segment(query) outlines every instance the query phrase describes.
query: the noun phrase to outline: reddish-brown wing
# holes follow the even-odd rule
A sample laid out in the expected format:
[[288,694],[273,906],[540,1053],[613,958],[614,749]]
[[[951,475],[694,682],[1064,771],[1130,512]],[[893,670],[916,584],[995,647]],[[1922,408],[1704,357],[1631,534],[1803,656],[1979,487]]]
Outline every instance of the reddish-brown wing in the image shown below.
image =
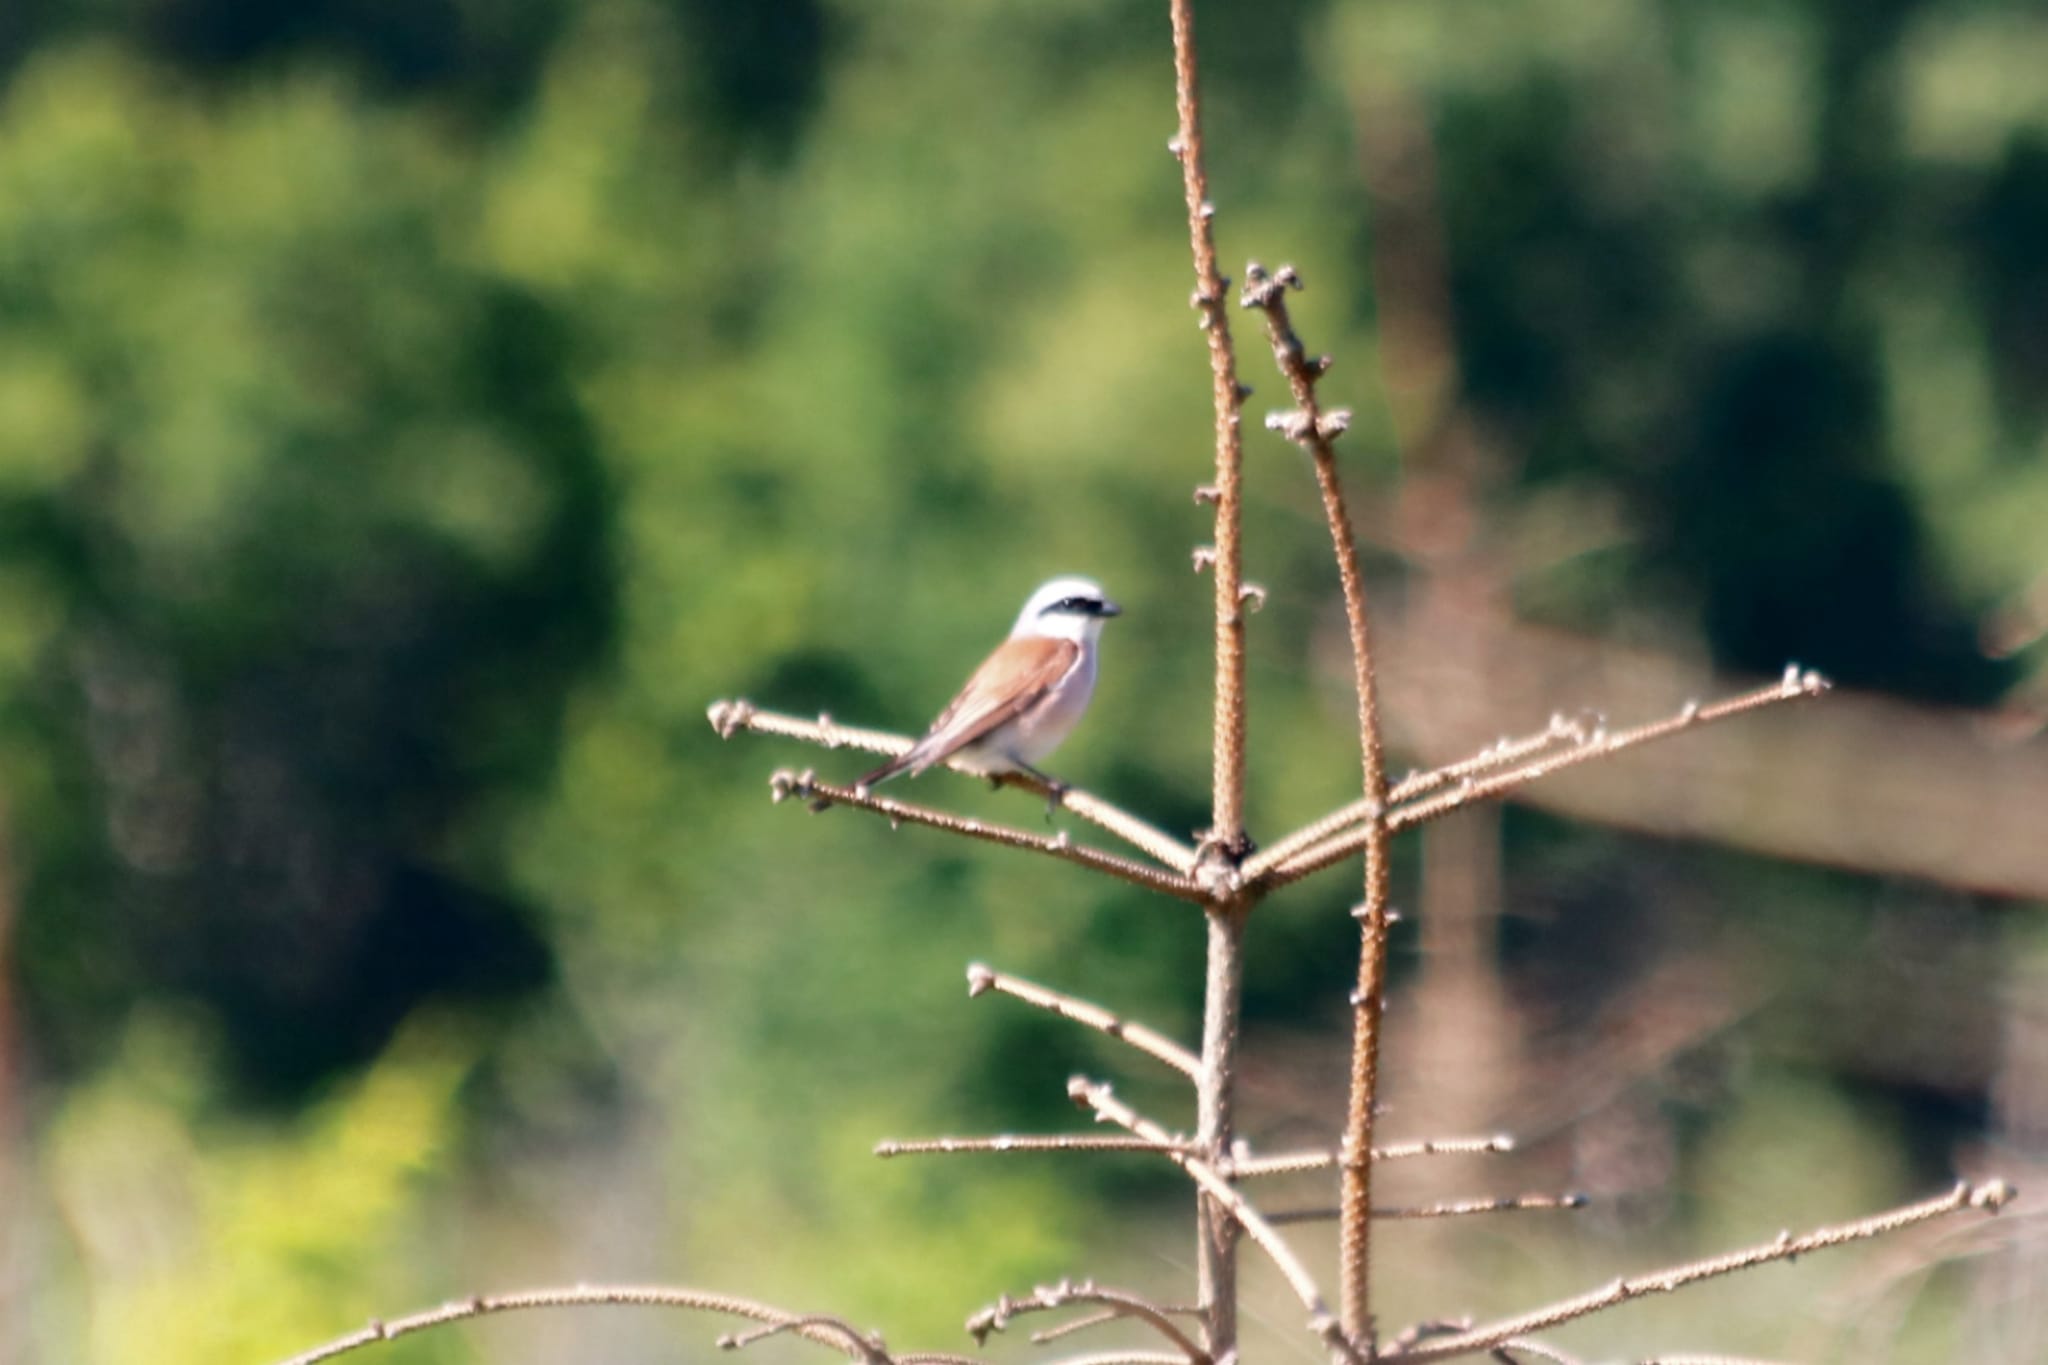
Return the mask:
[[906,770],[917,775],[1032,707],[1073,668],[1079,657],[1079,646],[1071,640],[1028,636],[1008,639],[988,657],[936,719],[924,737],[907,752],[861,780],[860,785],[868,787]]

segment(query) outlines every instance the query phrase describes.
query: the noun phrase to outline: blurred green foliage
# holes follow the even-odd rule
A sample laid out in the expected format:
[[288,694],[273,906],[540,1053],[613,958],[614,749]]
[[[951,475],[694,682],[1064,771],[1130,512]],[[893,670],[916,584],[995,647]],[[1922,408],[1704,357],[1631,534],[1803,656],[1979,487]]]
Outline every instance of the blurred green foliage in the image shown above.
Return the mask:
[[[1118,1239],[1162,1280],[1184,1247],[1173,1183],[1146,1167],[872,1163],[875,1138],[1063,1123],[1066,1072],[1113,1062],[1105,1044],[994,1004],[963,1015],[961,966],[993,960],[1186,1032],[1198,1000],[1199,927],[1168,907],[1018,858],[768,806],[761,780],[773,765],[858,761],[711,736],[703,706],[719,695],[905,729],[920,725],[1033,584],[1057,570],[1096,573],[1125,601],[1096,710],[1061,769],[1182,829],[1201,824],[1207,789],[1208,585],[1185,572],[1208,455],[1207,377],[1188,312],[1163,13],[1127,2],[362,1],[36,0],[0,11],[0,785],[18,884],[10,956],[36,1101],[28,1148],[61,1253],[34,1277],[51,1359],[253,1361],[434,1298],[518,1279],[672,1278],[884,1323],[895,1341],[950,1343],[967,1308]],[[1299,313],[1355,406],[1354,498],[1394,486],[1356,117],[1389,81],[1414,92],[1434,130],[1464,401],[1519,459],[1483,492],[1500,509],[1555,489],[1600,489],[1626,511],[1621,541],[1513,587],[1532,614],[1591,630],[1703,638],[1727,663],[1773,670],[1792,656],[1856,685],[1982,704],[2037,685],[2039,653],[1987,659],[1980,623],[2039,581],[2048,493],[2048,20],[2002,2],[1289,4],[1201,6],[1224,254],[1298,260],[1314,286]],[[1312,490],[1288,448],[1259,436],[1251,448],[1250,571],[1271,593],[1254,631],[1255,820],[1267,830],[1346,797],[1345,707],[1314,666],[1333,591]],[[1826,1078],[1785,1080],[1721,1126],[1698,1119],[1703,1204],[1751,1208],[1723,1187],[1765,1136],[1829,1151],[1830,1215],[1915,1188],[1888,1156],[1896,1130],[1967,1131],[1982,1113],[1872,1120]],[[1335,1040],[1350,932],[1337,886],[1291,894],[1253,945],[1253,1017]],[[1616,887],[1635,848],[1513,823],[1513,892],[1568,906],[1596,958],[1636,934],[1663,881]],[[1868,887],[1699,855],[1668,875],[1706,878],[1766,934],[1856,932]],[[667,1323],[580,1328],[622,1351],[712,1335]],[[452,1333],[393,1359],[483,1358]],[[946,800],[1036,817],[956,782]],[[1795,991],[1825,964],[1769,958]]]

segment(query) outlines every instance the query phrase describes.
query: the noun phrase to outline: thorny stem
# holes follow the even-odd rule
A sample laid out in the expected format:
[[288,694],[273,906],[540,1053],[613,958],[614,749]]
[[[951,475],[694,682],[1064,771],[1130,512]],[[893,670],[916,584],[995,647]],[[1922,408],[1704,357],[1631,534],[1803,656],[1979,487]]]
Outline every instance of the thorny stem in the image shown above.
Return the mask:
[[1277,365],[1287,381],[1297,409],[1270,422],[1311,456],[1339,573],[1353,663],[1362,774],[1362,801],[1368,808],[1364,826],[1363,900],[1355,912],[1361,927],[1359,969],[1353,996],[1354,1035],[1343,1151],[1355,1155],[1344,1164],[1341,1183],[1340,1307],[1345,1333],[1371,1352],[1374,1333],[1370,1305],[1371,1142],[1377,1093],[1379,1051],[1384,1000],[1389,882],[1389,833],[1384,816],[1388,791],[1362,568],[1336,462],[1334,443],[1348,425],[1348,412],[1322,410],[1314,388],[1328,362],[1309,359],[1291,325],[1284,294],[1301,283],[1290,266],[1271,278],[1255,263],[1248,267],[1244,305],[1263,310]]
[[1383,1365],[1411,1365],[1480,1353],[1495,1346],[1647,1295],[1669,1292],[1706,1279],[1880,1235],[1972,1207],[1995,1213],[2014,1196],[2013,1188],[2000,1179],[1977,1185],[1962,1182],[1946,1195],[1852,1222],[1823,1228],[1798,1236],[1783,1232],[1773,1240],[1746,1249],[1653,1272],[1621,1278],[1588,1293],[1509,1318],[1379,1357]]
[[1192,0],[1170,0],[1178,127],[1170,148],[1181,165],[1196,286],[1192,301],[1206,336],[1211,365],[1215,432],[1215,482],[1206,492],[1214,500],[1215,685],[1213,735],[1213,805],[1211,839],[1232,859],[1244,853],[1245,643],[1241,536],[1242,400],[1225,303],[1227,284],[1220,272],[1213,234],[1214,207],[1208,197]]

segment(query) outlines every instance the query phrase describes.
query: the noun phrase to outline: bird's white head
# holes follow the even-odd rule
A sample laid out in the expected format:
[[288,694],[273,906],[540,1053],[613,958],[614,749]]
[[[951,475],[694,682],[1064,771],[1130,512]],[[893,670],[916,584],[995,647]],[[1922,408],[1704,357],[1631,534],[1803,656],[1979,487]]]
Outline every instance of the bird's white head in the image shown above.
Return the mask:
[[1068,639],[1080,642],[1092,641],[1099,633],[1105,620],[1121,613],[1121,608],[1106,596],[1098,583],[1085,577],[1063,576],[1043,584],[1028,599],[1013,628],[1012,637],[1035,636]]

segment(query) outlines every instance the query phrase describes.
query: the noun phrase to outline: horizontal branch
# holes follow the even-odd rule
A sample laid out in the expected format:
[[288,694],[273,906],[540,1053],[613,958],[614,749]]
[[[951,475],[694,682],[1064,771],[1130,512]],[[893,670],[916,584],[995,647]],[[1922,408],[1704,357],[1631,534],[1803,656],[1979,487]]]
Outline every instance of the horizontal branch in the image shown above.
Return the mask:
[[978,962],[967,967],[970,998],[991,991],[1016,998],[1064,1018],[1097,1030],[1126,1043],[1195,1080],[1201,1069],[1199,1058],[1181,1045],[1144,1025],[1131,1022],[1095,1004],[1009,974],[998,972]]
[[971,1315],[965,1327],[978,1344],[985,1344],[989,1335],[1003,1331],[1014,1317],[1079,1305],[1099,1305],[1107,1310],[1106,1314],[1093,1315],[1087,1320],[1092,1324],[1121,1317],[1141,1321],[1174,1345],[1190,1365],[1209,1365],[1211,1356],[1170,1319],[1170,1309],[1133,1292],[1102,1287],[1087,1279],[1079,1282],[1064,1279],[1053,1285],[1039,1286],[1026,1298],[999,1297],[996,1303]]
[[[1255,1157],[1247,1152],[1237,1153],[1220,1167],[1232,1180],[1301,1173],[1338,1168],[1341,1163],[1340,1154],[1333,1150],[1320,1149]],[[1483,1137],[1421,1140],[1371,1148],[1371,1160],[1386,1161],[1434,1155],[1507,1153],[1514,1150],[1514,1138],[1504,1134]]]
[[1979,1184],[1959,1183],[1949,1194],[1849,1223],[1826,1227],[1796,1237],[1788,1232],[1757,1246],[1649,1273],[1620,1278],[1597,1290],[1516,1316],[1380,1357],[1381,1365],[1411,1365],[1469,1355],[1649,1295],[1669,1292],[1698,1282],[1758,1266],[1881,1235],[1973,1207],[1995,1213],[2015,1195],[2012,1187],[2001,1179]]
[[[1309,1314],[1308,1328],[1330,1348],[1354,1365],[1363,1365],[1364,1358],[1356,1344],[1346,1337],[1337,1319],[1329,1312],[1312,1277],[1277,1231],[1214,1166],[1192,1155],[1177,1152],[1167,1154],[1194,1182],[1234,1219],[1248,1237],[1268,1255]],[[1171,1140],[1166,1131],[1115,1098],[1112,1087],[1077,1076],[1069,1080],[1069,1095],[1099,1118],[1162,1144]]]
[[[1441,1202],[1414,1206],[1375,1206],[1369,1216],[1381,1220],[1419,1220],[1518,1211],[1578,1210],[1588,1204],[1587,1196],[1580,1193],[1538,1194]],[[1335,1219],[1341,1214],[1339,1208],[1331,1207],[1272,1212],[1267,1218],[1276,1225]]]
[[1113,1136],[1093,1134],[1060,1134],[1056,1135],[1000,1135],[972,1138],[943,1137],[914,1140],[884,1140],[875,1146],[874,1155],[881,1158],[915,1155],[1000,1154],[1019,1152],[1127,1151],[1160,1154],[1194,1150],[1188,1143],[1161,1143],[1133,1136]]
[[[1779,683],[1707,705],[1689,703],[1669,717],[1621,731],[1591,730],[1583,741],[1559,753],[1549,753],[1490,776],[1460,779],[1450,790],[1391,808],[1382,823],[1391,832],[1412,827],[1573,766],[1769,706],[1821,695],[1831,686],[1820,674],[1789,667]],[[1286,885],[1358,853],[1365,847],[1375,823],[1370,822],[1302,849],[1284,863],[1265,868],[1260,884],[1269,889]]]
[[[822,713],[814,720],[765,711],[742,699],[713,702],[707,713],[713,727],[723,739],[742,731],[801,740],[830,749],[853,748],[897,758],[914,745],[914,739],[894,733],[843,726]],[[1054,788],[1027,774],[1006,774],[999,779],[1003,785],[1014,786],[1050,800],[1122,840],[1182,875],[1191,875],[1198,860],[1195,849],[1139,817],[1095,795],[1071,786]]]
[[809,1340],[837,1349],[853,1357],[882,1363],[890,1360],[880,1342],[836,1318],[798,1314],[734,1296],[676,1287],[620,1285],[600,1286],[579,1285],[472,1297],[395,1319],[374,1320],[359,1330],[292,1357],[280,1365],[314,1365],[363,1348],[447,1324],[504,1313],[551,1308],[622,1306],[688,1309],[735,1316],[786,1329]]
[[794,772],[783,768],[770,776],[771,793],[777,802],[793,798],[807,801],[814,812],[838,804],[882,815],[894,824],[909,823],[931,827],[973,839],[1046,854],[1189,902],[1206,903],[1207,897],[1193,881],[1175,873],[1072,842],[1065,832],[1050,836],[946,812],[821,781],[813,771]]

